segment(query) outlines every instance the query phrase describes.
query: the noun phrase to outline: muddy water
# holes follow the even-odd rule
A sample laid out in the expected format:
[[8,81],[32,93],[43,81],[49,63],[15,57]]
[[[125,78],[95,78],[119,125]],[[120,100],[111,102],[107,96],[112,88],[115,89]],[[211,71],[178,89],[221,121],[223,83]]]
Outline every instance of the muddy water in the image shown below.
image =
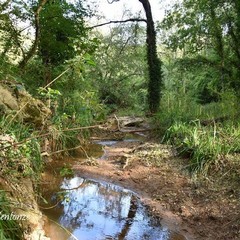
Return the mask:
[[[119,186],[105,182],[89,179],[84,179],[76,174],[70,178],[60,178],[49,174],[50,185],[43,190],[43,196],[48,202],[48,206],[55,206],[48,209],[42,210],[49,219],[46,229],[49,236],[54,240],[70,240],[74,239],[83,240],[105,240],[109,239],[124,240],[182,240],[186,238],[176,233],[161,225],[159,220],[149,215],[147,208],[142,204],[136,194]],[[114,142],[103,142],[98,144],[105,146],[117,143]]]

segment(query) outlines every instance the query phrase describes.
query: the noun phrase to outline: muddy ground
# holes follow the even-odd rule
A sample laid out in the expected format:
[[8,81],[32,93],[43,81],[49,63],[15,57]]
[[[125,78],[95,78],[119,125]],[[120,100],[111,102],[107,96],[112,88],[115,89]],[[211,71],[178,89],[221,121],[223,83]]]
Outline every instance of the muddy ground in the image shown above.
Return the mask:
[[[240,239],[240,212],[239,197],[233,190],[221,185],[207,177],[201,179],[190,176],[187,170],[184,170],[186,165],[187,159],[180,159],[170,146],[160,144],[153,140],[146,138],[145,140],[139,141],[120,141],[113,145],[104,147],[104,158],[89,159],[85,165],[81,162],[75,164],[73,167],[80,176],[103,180],[120,185],[137,193],[141,198],[150,208],[152,213],[162,219],[162,224],[184,235],[188,239],[214,240],[212,239],[227,240]],[[97,139],[100,137],[96,135],[92,139]]]

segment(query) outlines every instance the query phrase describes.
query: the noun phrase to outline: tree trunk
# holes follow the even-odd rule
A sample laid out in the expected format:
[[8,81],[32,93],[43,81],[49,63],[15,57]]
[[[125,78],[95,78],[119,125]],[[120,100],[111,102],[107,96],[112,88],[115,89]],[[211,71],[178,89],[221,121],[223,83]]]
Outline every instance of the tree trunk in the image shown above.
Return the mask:
[[145,11],[146,16],[147,20],[147,53],[148,69],[149,73],[148,94],[148,101],[149,109],[150,113],[156,113],[159,109],[160,101],[161,97],[161,93],[163,82],[163,77],[161,67],[162,63],[158,57],[157,54],[156,32],[155,30],[154,23],[152,15],[151,7],[149,1],[150,0],[139,0],[142,4]]
[[42,9],[47,2],[49,0],[39,0],[39,5],[35,13],[35,38],[32,46],[29,51],[28,51],[26,55],[19,64],[19,67],[23,69],[24,69],[29,60],[33,57],[37,49],[40,36],[40,26],[39,21],[40,13]]
[[222,91],[224,88],[224,84],[226,72],[225,71],[225,59],[224,46],[223,35],[222,31],[221,26],[217,18],[215,2],[213,0],[211,1],[210,2],[210,14],[212,25],[212,33],[214,38],[215,44],[215,48],[217,53],[219,57],[219,63],[221,71],[221,85]]
[[233,6],[235,11],[234,15],[235,14],[234,18],[230,15],[231,16],[227,15],[228,19],[228,33],[231,38],[231,45],[233,49],[235,54],[235,58],[232,58],[232,63],[235,67],[234,74],[235,78],[233,81],[232,85],[235,90],[239,93],[240,85],[240,4],[239,0],[234,0],[233,2]]

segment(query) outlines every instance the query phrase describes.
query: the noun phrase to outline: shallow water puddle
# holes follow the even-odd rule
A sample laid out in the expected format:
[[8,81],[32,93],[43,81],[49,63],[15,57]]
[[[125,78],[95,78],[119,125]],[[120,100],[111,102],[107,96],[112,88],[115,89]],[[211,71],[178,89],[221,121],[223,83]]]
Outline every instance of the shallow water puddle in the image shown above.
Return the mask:
[[130,139],[125,139],[121,141],[117,140],[98,140],[94,141],[94,143],[99,145],[106,146],[112,146],[118,143],[119,142],[137,142],[141,140],[137,139],[134,139],[128,138]]
[[114,140],[97,140],[95,141],[94,142],[94,143],[99,145],[106,146],[112,146],[119,142],[120,141]]
[[[160,225],[159,221],[150,216],[149,215],[146,208],[139,200],[133,192],[112,184],[104,182],[100,182],[76,176],[70,179],[65,178],[61,184],[59,192],[49,197],[52,205],[58,201],[60,194],[63,198],[57,206],[58,207],[43,211],[47,216],[61,225],[73,234],[74,236],[69,237],[69,235],[61,233],[60,235],[54,239],[62,240],[66,239],[93,240],[115,239],[122,240],[124,239],[129,240],[182,240],[186,238],[168,230],[167,228]],[[56,227],[52,234],[56,235]]]
[[120,143],[129,143],[142,142],[140,141],[144,138],[141,136],[140,136],[129,134],[128,136],[127,134],[123,140],[113,140],[109,139],[101,140],[95,140],[94,143],[97,146],[102,146],[103,152],[102,156],[99,158],[97,159],[100,160],[106,160],[108,157],[108,152],[107,148],[110,147],[114,146]]

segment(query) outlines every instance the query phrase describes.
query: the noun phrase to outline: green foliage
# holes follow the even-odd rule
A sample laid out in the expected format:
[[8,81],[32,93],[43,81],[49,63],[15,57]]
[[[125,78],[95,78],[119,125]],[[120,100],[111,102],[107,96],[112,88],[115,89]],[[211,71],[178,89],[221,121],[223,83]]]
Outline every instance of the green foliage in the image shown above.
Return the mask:
[[[222,118],[226,118],[233,119],[237,117],[239,109],[238,104],[238,97],[236,92],[231,88],[230,84],[225,83],[223,84],[221,76],[221,71],[217,69],[214,63],[215,55],[209,55],[207,60],[204,56],[194,55],[191,58],[187,56],[182,56],[182,58],[180,53],[178,58],[174,57],[174,54],[166,50],[166,56],[164,60],[164,90],[159,113],[156,117],[156,121],[161,129],[166,129],[176,122],[189,122],[198,119],[201,121],[206,120]],[[209,60],[211,58],[213,62]]]
[[[60,80],[55,83],[55,88],[59,90],[61,94],[58,97],[58,105],[56,110],[56,114],[60,116],[63,114],[69,115],[69,122],[71,118],[72,125],[78,125],[85,126],[91,124],[95,120],[100,120],[104,119],[106,111],[104,105],[100,103],[97,92],[94,88],[94,82],[86,79],[85,74],[86,65],[90,61],[90,57],[88,56],[86,63],[81,63],[76,62],[73,68],[65,75]],[[92,62],[89,64],[92,65]]]
[[[166,16],[160,27],[161,31],[165,31],[163,42],[171,49],[175,51],[180,49],[183,53],[185,58],[187,56],[200,62],[197,62],[210,69],[212,69],[215,76],[215,86],[217,86],[218,90],[223,90],[229,88],[229,86],[238,92],[240,86],[239,82],[240,76],[239,65],[240,61],[239,54],[239,26],[238,21],[240,14],[239,8],[236,6],[238,1],[223,1],[203,0],[199,1],[191,0],[185,0],[176,4],[168,11]],[[199,91],[200,95],[208,94],[207,79],[203,85],[201,85]],[[195,58],[198,54],[203,58],[200,60]],[[210,76],[205,77],[210,79],[212,74],[209,70]],[[212,99],[207,99],[208,102]]]
[[37,89],[38,92],[40,96],[41,96],[47,99],[57,99],[59,95],[60,96],[61,95],[60,91],[52,89],[53,88],[46,88],[48,89],[44,88],[41,87]]
[[214,102],[202,105],[197,102],[195,97],[192,95],[192,91],[189,93],[185,91],[185,88],[177,90],[172,87],[171,92],[169,89],[164,91],[161,103],[161,108],[159,112],[156,116],[156,122],[162,130],[166,129],[176,122],[190,122],[196,120],[196,119],[201,121],[218,119],[225,118],[231,120],[235,120],[238,116],[239,109],[238,106],[238,98],[233,91],[227,91],[218,95],[221,100]]
[[[227,83],[223,83],[221,76],[221,69],[217,69],[214,64],[214,60],[207,59],[203,56],[197,55],[190,58],[186,56],[187,57],[179,58],[174,60],[169,64],[168,68],[167,77],[172,78],[172,79],[168,81],[168,88],[177,86],[180,91],[181,87],[184,88],[185,94],[191,94],[192,96],[198,103],[205,104],[218,101],[221,99],[220,94],[224,90],[223,86],[227,87]],[[210,58],[214,59],[214,55]]]
[[10,1],[4,1],[4,3],[1,3],[0,10],[0,37],[1,35],[0,46],[1,58],[6,60],[10,59],[15,62],[20,59],[23,54],[24,49],[23,45],[25,40],[28,39],[27,32],[23,30],[18,26],[19,22],[25,23],[27,21],[31,22],[33,18],[33,14],[30,10],[30,4],[25,2],[16,0]]
[[[29,160],[31,164],[29,168],[29,175],[34,178],[38,179],[41,176],[39,176],[43,169],[43,162],[41,154],[40,142],[37,138],[29,141],[28,140],[26,144],[21,145],[20,150],[25,157]],[[26,174],[25,175],[26,177]]]
[[7,59],[0,59],[0,78],[3,80],[17,81],[21,81],[19,76],[18,75],[18,70],[15,65],[12,64],[7,61],[5,60]]
[[180,156],[189,158],[189,162],[188,166],[191,171],[199,171],[202,173],[207,173],[210,166],[221,164],[222,159],[226,158],[228,154],[234,154],[239,152],[240,143],[237,139],[239,134],[239,126],[237,122],[239,111],[238,103],[239,99],[235,91],[231,89],[230,85],[226,88],[221,88],[219,79],[220,75],[220,71],[215,67],[214,63],[198,55],[191,58],[185,57],[174,60],[165,59],[165,88],[159,113],[156,117],[156,121],[160,129],[162,129],[161,134],[164,134],[164,139],[175,146]]
[[240,133],[240,125],[230,122],[225,125],[217,124],[210,126],[205,127],[201,125],[199,121],[195,121],[187,124],[179,122],[172,125],[167,131],[165,136],[165,140],[167,140],[177,148],[179,155],[190,158],[189,166],[191,170],[198,171],[206,171],[211,164],[218,164],[218,161],[226,157],[228,154],[239,153],[240,149],[240,143],[239,139]]
[[[0,239],[3,240],[18,240],[22,239],[23,235],[23,233],[19,225],[16,221],[12,220],[4,220],[0,219]],[[8,200],[4,191],[2,190],[0,190],[0,216],[2,216],[4,214],[10,215],[11,213],[10,204]]]
[[146,108],[147,100],[147,84],[146,80],[147,72],[147,64],[144,62],[146,50],[145,45],[145,35],[144,30],[136,24],[124,24],[112,28],[110,33],[104,36],[97,32],[93,33],[101,40],[101,44],[96,52],[93,56],[96,64],[95,68],[90,71],[87,70],[87,79],[94,79],[94,87],[97,88],[100,100],[110,108],[110,110],[129,109],[140,112]]
[[[71,127],[82,125],[81,126],[89,125],[95,120],[101,120],[105,118],[106,111],[104,105],[100,103],[98,95],[95,89],[96,84],[95,79],[88,79],[87,71],[92,71],[95,65],[92,55],[88,52],[94,51],[97,46],[98,42],[95,37],[90,37],[84,41],[85,46],[81,54],[69,60],[64,64],[52,68],[51,72],[51,76],[57,79],[51,86],[46,89],[42,87],[44,79],[44,67],[41,62],[36,59],[30,62],[26,68],[25,73],[22,77],[26,86],[30,87],[31,93],[35,95],[37,94],[42,100],[50,105],[54,113],[54,121],[57,119],[67,122],[62,124]],[[38,81],[33,82],[33,79],[37,79]],[[67,114],[68,118],[64,118]]]
[[65,166],[61,168],[60,173],[61,176],[64,177],[68,177],[73,176],[73,171],[70,167],[65,165]]
[[0,148],[6,148],[0,151],[0,157],[5,160],[2,163],[2,169],[1,174],[9,174],[13,177],[22,177],[29,176],[34,179],[38,179],[40,173],[41,173],[43,166],[39,141],[37,139],[32,139],[14,147],[15,148],[11,147],[11,144],[15,144],[24,140],[29,137],[33,137],[34,133],[30,127],[18,122],[13,122],[8,125],[10,116],[6,117],[1,117],[0,122],[1,135],[6,137],[6,140],[1,142]]
[[64,0],[64,1],[56,0],[58,1],[48,1],[41,13],[40,20],[40,30],[41,30],[39,46],[39,53],[45,64],[53,65],[57,65],[64,62],[64,61],[72,58],[75,56],[76,52],[75,46],[73,45],[73,41],[79,36],[84,34],[83,20],[84,12],[85,11],[81,11],[81,5],[78,5],[79,9],[77,9],[75,5],[71,4]]

